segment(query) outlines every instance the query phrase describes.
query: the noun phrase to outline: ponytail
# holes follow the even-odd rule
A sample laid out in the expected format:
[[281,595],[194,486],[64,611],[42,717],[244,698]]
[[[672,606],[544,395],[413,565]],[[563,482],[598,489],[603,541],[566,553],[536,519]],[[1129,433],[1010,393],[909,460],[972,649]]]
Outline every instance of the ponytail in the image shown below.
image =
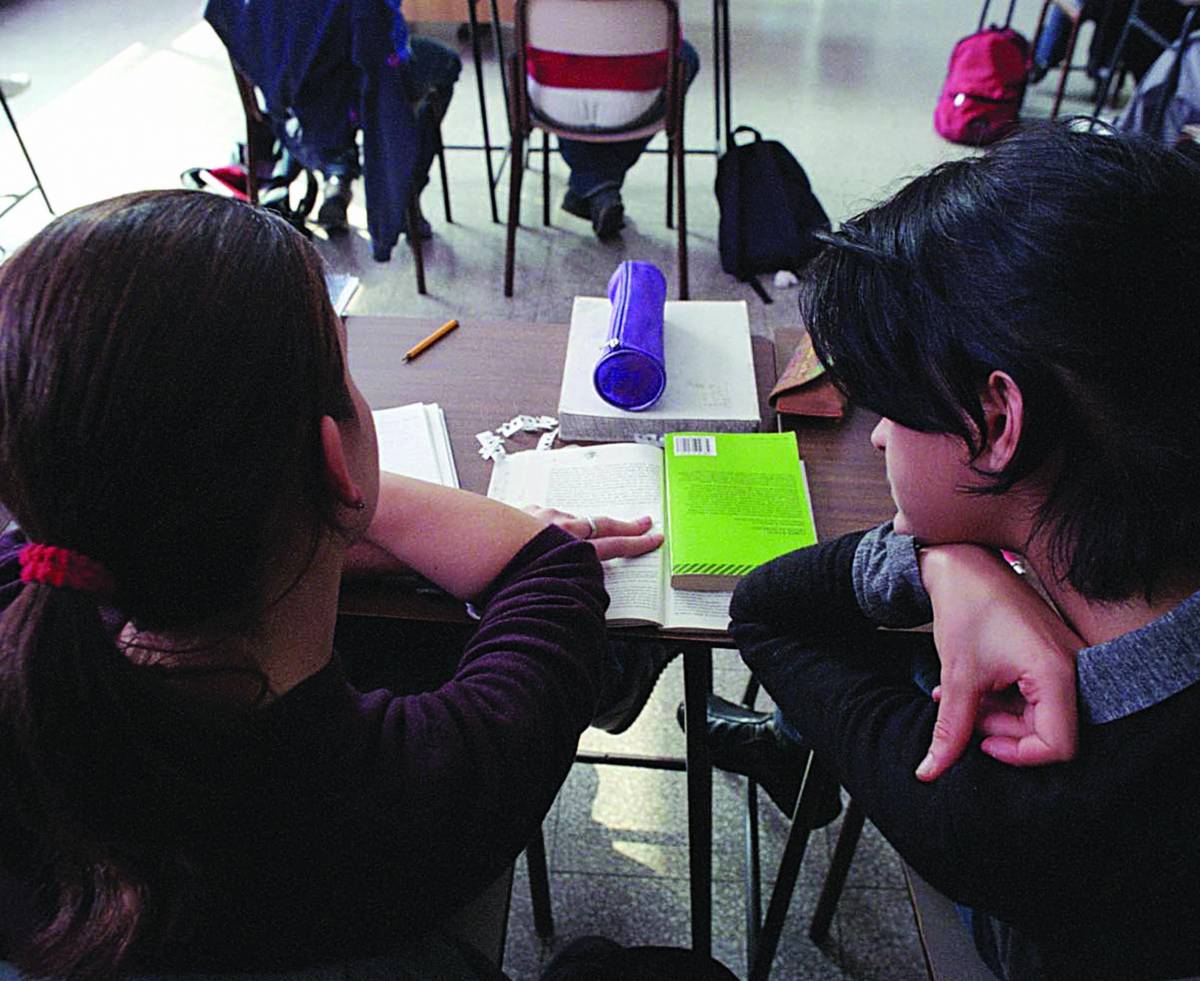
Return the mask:
[[120,839],[121,799],[113,794],[113,768],[136,765],[127,748],[122,678],[130,666],[104,628],[96,595],[29,582],[0,619],[0,742],[20,849],[14,849],[13,860],[29,865],[23,870],[46,889],[48,920],[30,937],[25,949],[10,954],[22,969],[37,976],[107,977],[119,969],[136,937],[146,908],[145,881],[112,844]]

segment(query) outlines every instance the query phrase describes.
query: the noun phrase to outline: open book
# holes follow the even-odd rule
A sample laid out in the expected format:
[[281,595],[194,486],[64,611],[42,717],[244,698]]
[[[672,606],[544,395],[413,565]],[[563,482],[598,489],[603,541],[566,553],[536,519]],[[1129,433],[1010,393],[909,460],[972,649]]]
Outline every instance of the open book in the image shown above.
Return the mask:
[[[544,505],[580,515],[602,514],[623,519],[634,519],[650,514],[657,528],[663,528],[663,451],[654,445],[619,443],[545,451],[529,450],[496,459],[487,495],[515,506]],[[605,583],[611,599],[607,620],[611,624],[649,623],[666,627],[724,631],[728,624],[729,593],[685,591],[671,588],[666,547],[633,559],[615,558],[605,563]]]
[[438,404],[413,403],[408,405],[373,411],[378,442],[380,469],[455,488],[460,486],[443,411]]

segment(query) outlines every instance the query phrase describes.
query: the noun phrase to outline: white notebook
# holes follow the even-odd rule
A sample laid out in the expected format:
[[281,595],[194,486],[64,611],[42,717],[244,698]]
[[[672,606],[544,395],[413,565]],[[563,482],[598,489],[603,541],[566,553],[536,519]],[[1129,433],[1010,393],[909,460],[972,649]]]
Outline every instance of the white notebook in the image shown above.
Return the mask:
[[438,404],[414,403],[407,405],[373,411],[378,441],[380,469],[455,488],[460,486],[443,411]]
[[358,277],[350,274],[343,273],[325,272],[325,281],[332,305],[338,315],[344,315],[361,282]]
[[647,410],[633,412],[615,407],[601,399],[594,387],[593,374],[608,332],[611,304],[607,298],[575,297],[558,409],[562,440],[627,441],[639,436],[684,431],[721,432],[755,432],[761,426],[747,308],[744,301],[667,301],[664,313],[664,357],[668,381],[660,400]]

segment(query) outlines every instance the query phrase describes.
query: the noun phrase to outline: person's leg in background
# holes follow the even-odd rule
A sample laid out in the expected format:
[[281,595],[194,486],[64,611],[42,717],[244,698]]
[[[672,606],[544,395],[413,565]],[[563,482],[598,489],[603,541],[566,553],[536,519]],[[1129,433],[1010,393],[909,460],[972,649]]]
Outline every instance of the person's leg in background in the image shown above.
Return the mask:
[[[447,111],[462,65],[459,55],[445,44],[426,38],[414,36],[410,38],[411,58],[409,64],[409,79],[420,141],[413,178],[414,193],[419,197],[429,180],[429,171],[438,150],[440,125]],[[420,217],[420,233],[423,238],[431,237],[429,223]]]
[[352,198],[352,184],[361,171],[357,140],[358,124],[353,105],[353,94],[358,89],[358,72],[348,64],[337,68],[305,102],[303,114],[294,117],[299,129],[296,135],[302,154],[309,166],[320,170],[323,180],[323,200],[316,220],[331,236],[342,235],[349,231],[347,210]]
[[1040,81],[1050,69],[1060,64],[1065,55],[1071,28],[1071,21],[1069,16],[1055,4],[1051,4],[1046,13],[1046,17],[1033,54],[1029,72],[1029,81],[1035,84]]
[[323,200],[316,220],[332,236],[345,235],[349,230],[347,210],[352,198],[352,183],[360,174],[359,152],[355,138],[356,130],[352,127],[349,142],[336,152],[331,152],[326,158],[322,168],[323,186]]
[[[602,239],[613,238],[624,226],[624,208],[620,192],[626,173],[641,156],[651,138],[605,143],[588,142],[560,138],[558,142],[561,155],[570,170],[567,190],[562,206],[568,213],[591,220],[596,235]],[[699,55],[687,41],[681,41],[679,57],[684,66],[685,90],[699,72]]]

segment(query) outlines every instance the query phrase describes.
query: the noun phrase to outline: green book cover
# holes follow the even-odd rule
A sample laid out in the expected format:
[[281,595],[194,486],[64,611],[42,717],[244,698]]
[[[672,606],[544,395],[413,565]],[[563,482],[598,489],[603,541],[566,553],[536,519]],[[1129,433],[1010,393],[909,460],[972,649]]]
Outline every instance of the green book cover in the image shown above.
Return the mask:
[[794,433],[733,434],[729,433],[670,433],[665,437],[664,496],[672,588],[696,590],[731,590],[739,579],[759,565],[789,551],[817,542],[807,484]]

